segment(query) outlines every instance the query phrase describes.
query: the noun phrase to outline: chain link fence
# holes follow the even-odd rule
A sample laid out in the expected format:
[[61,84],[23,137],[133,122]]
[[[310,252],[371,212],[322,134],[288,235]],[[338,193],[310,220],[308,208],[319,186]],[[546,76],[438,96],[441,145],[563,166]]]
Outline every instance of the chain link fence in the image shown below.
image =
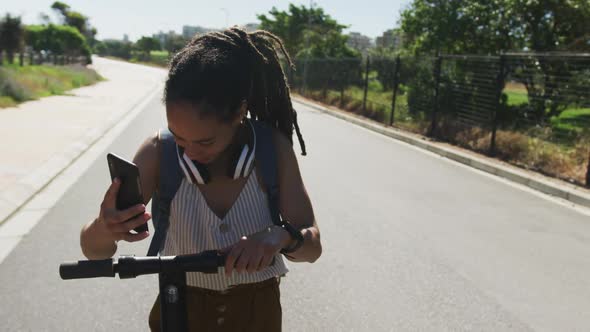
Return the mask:
[[479,152],[497,157],[519,166],[563,179],[576,184],[590,187],[590,54],[526,54],[509,53],[498,56],[444,55],[432,57],[417,57],[334,59],[296,59],[296,71],[288,70],[287,74],[292,90],[302,95],[370,118],[388,125],[428,136]]

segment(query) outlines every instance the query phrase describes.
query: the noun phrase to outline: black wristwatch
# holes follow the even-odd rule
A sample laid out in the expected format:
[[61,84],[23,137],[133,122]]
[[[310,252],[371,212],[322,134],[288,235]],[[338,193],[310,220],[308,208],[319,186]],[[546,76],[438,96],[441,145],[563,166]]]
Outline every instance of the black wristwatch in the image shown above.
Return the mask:
[[283,220],[281,225],[280,226],[288,232],[292,239],[296,240],[295,244],[286,248],[281,249],[280,252],[282,254],[288,254],[294,252],[300,248],[303,244],[304,240],[303,236],[299,230],[298,230],[294,227],[287,221]]

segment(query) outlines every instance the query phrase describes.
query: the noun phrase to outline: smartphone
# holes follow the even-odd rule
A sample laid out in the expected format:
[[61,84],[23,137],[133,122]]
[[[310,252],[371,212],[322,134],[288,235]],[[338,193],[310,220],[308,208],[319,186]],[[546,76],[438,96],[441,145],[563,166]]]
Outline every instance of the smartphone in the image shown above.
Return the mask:
[[[120,178],[121,183],[116,200],[116,208],[119,210],[123,210],[138,204],[143,204],[143,197],[139,172],[138,167],[133,163],[123,158],[112,153],[108,153],[107,158],[111,179]],[[134,231],[138,233],[148,231],[148,225],[146,223],[135,228]],[[141,213],[131,218],[135,218],[143,213]]]

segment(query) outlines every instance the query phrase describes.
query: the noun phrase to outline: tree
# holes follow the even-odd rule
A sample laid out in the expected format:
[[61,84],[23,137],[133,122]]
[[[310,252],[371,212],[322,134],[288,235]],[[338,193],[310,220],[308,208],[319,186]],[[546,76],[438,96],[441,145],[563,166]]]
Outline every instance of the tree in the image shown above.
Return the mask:
[[49,51],[55,54],[63,54],[71,56],[83,55],[89,57],[90,55],[90,49],[84,37],[76,28],[70,26],[56,25],[51,24],[46,26],[34,25],[27,26],[25,32],[25,37],[27,44],[31,46],[35,51]]
[[[4,49],[6,51],[9,63],[14,63],[14,54],[22,49],[23,39],[23,28],[21,24],[21,17],[14,17],[9,14],[5,14],[7,15],[0,21],[0,55]],[[1,55],[0,58],[1,61]]]
[[413,0],[411,4],[401,15],[401,27],[407,39],[406,49],[415,54],[431,54],[439,51],[443,53],[466,53],[495,54],[505,51],[521,51],[525,50],[541,52],[560,51],[567,51],[578,44],[580,39],[589,34],[590,28],[590,2],[586,0],[490,0],[486,1],[470,0]]
[[393,79],[395,67],[395,59],[396,53],[394,49],[381,47],[377,47],[369,50],[369,55],[371,59],[371,69],[377,71],[377,80],[382,84],[384,91],[390,91],[393,87]]
[[[411,54],[455,53],[462,54],[496,54],[508,51],[554,52],[559,51],[587,50],[587,42],[590,38],[590,0],[490,0],[486,1],[470,0],[413,0],[411,4],[401,15],[401,26],[406,38],[405,52]],[[526,106],[526,116],[540,122],[546,121],[550,116],[556,116],[570,104],[579,102],[568,92],[568,86],[575,86],[578,79],[573,69],[566,62],[533,55],[510,66],[510,78],[525,85],[530,101]]]
[[63,24],[74,27],[88,40],[90,46],[93,46],[96,41],[95,38],[97,32],[96,28],[92,27],[89,22],[89,18],[79,12],[72,11],[70,6],[62,2],[57,1],[52,4],[51,8],[57,12],[61,16]]
[[153,50],[160,50],[161,48],[159,40],[155,38],[151,37],[146,37],[144,36],[139,39],[136,43],[136,48],[140,51],[144,53],[145,59],[150,59],[150,52]]
[[280,11],[274,7],[268,12],[269,16],[262,14],[257,16],[261,23],[259,28],[273,33],[280,37],[283,41],[287,50],[291,56],[297,57],[310,55],[316,57],[350,57],[359,56],[358,52],[350,48],[346,45],[347,37],[341,31],[348,26],[340,24],[324,12],[322,8],[318,7],[314,8],[308,8],[303,5],[299,6],[290,4],[288,11]]
[[106,55],[113,56],[129,60],[131,57],[132,46],[130,42],[119,41],[111,40],[106,40],[108,41],[103,41],[96,44],[95,50],[99,55],[104,56]]
[[178,51],[184,47],[188,42],[182,35],[178,35],[174,34],[175,35],[169,35],[164,44],[164,47],[166,51],[170,54],[176,53]]
[[503,3],[509,0],[490,0],[481,2],[476,0],[414,0],[408,8],[401,13],[401,28],[406,39],[403,47],[412,54],[455,53],[496,53],[511,47],[508,42],[509,33],[506,29],[506,17],[511,16],[510,12]]

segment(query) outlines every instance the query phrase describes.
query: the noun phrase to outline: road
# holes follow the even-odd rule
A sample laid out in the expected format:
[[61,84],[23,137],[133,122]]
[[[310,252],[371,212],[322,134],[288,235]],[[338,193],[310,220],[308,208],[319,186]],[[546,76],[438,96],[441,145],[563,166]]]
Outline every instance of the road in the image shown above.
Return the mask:
[[[489,176],[350,124],[296,103],[302,131],[308,147],[308,157],[298,156],[305,183],[312,200],[322,235],[324,254],[315,264],[289,264],[291,271],[282,283],[284,331],[588,331],[590,326],[590,219],[586,214]],[[109,180],[105,156],[108,151],[130,157],[146,136],[165,125],[164,108],[157,95],[115,142],[103,150],[65,194],[0,265],[0,318],[2,331],[147,331],[147,315],[157,293],[157,277],[147,276],[127,280],[113,279],[62,281],[57,274],[59,262],[81,259],[78,236],[82,225],[95,217]],[[121,245],[118,254],[146,254],[148,242]]]

